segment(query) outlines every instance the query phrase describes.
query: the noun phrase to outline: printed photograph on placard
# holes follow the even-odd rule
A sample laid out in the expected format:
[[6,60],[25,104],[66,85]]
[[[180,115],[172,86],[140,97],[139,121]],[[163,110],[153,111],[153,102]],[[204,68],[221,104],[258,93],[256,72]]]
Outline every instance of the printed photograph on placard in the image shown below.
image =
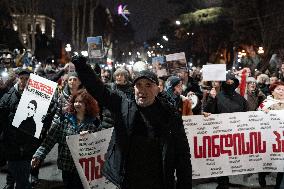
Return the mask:
[[102,36],[98,36],[94,37],[89,37],[87,38],[88,48],[88,54],[89,58],[102,58],[103,56],[103,41]]
[[21,131],[36,138],[39,138],[43,125],[42,121],[47,113],[52,97],[57,87],[57,83],[51,81],[41,77],[37,75],[31,74],[30,79],[29,77],[28,83],[22,95],[13,120],[12,125],[17,128]]
[[183,52],[179,53],[177,53],[166,55],[166,59],[167,69],[170,74],[175,74],[183,70],[187,70],[187,62],[186,60],[185,53]]
[[153,57],[152,60],[152,64],[153,72],[155,72],[156,73],[158,77],[166,76],[167,74],[166,66],[165,61],[165,57],[163,56],[159,56],[157,57]]

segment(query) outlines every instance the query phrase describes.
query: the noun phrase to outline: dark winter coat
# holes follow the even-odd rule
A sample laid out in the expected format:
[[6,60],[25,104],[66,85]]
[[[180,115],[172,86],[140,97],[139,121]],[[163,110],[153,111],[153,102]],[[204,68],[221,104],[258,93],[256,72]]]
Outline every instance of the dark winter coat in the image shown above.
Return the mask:
[[21,131],[17,127],[12,126],[12,122],[18,106],[21,96],[16,87],[12,87],[0,100],[0,127],[3,132],[1,138],[4,149],[3,155],[5,156],[7,160],[30,160],[33,154],[37,148],[39,144],[39,140],[32,136]]
[[[136,102],[109,90],[97,77],[90,67],[83,63],[74,61],[78,75],[83,84],[92,96],[105,106],[110,109],[115,116],[115,126],[109,146],[103,171],[103,174],[113,183],[120,188],[121,188],[125,178],[126,162],[127,157],[130,147],[130,143],[135,123],[134,124],[135,117],[139,112]],[[160,144],[162,151],[162,157],[161,155],[163,179],[165,189],[171,189],[175,188],[175,177],[174,174],[176,169],[177,180],[176,187],[178,189],[188,189],[192,188],[192,170],[190,158],[190,151],[182,120],[178,112],[166,103],[158,99],[155,99],[160,107],[160,115],[156,115],[163,118],[160,121],[162,129],[162,134],[160,137]]]

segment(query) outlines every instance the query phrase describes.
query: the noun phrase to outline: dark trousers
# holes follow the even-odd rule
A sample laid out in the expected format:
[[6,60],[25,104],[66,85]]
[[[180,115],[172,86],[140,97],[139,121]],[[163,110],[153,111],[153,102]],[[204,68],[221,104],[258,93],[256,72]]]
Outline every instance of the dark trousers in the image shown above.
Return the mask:
[[76,172],[74,172],[62,171],[62,177],[64,185],[66,189],[84,189],[83,185],[82,184],[81,180],[78,173]]
[[8,161],[8,170],[10,174],[10,177],[8,173],[7,180],[7,181],[10,179],[14,179],[14,180],[16,184],[16,189],[31,189],[31,185],[29,181],[30,173],[31,166],[30,161],[24,160],[26,161]]

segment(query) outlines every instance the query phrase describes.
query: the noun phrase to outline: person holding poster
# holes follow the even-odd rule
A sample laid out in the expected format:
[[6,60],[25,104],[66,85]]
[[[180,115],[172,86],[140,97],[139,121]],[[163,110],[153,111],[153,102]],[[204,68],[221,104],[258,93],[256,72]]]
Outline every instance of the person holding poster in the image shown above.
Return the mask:
[[[87,64],[87,59],[84,57],[73,57],[72,61],[75,65],[79,77],[82,83],[90,93],[93,96],[97,99],[99,103],[106,107],[114,114],[115,122],[114,129],[111,140],[109,145],[103,170],[103,175],[110,181],[118,187],[122,189],[192,189],[192,169],[190,155],[190,150],[183,124],[182,118],[176,109],[166,102],[156,96],[159,92],[157,75],[148,70],[143,70],[136,73],[133,82],[135,94],[135,99],[131,100],[124,95],[108,89]],[[175,181],[175,174],[177,179]]]
[[[235,91],[239,84],[238,78],[237,80],[234,75],[228,74],[226,76],[226,81],[221,82],[221,90],[217,95],[215,88],[211,89],[207,102],[204,104],[203,115],[207,116],[211,114],[210,113],[214,114],[227,113],[240,112],[244,112],[248,110],[248,107],[247,102],[244,97],[243,97]],[[223,177],[218,177],[217,180],[218,184],[217,189],[229,189],[229,177],[227,176],[221,176]]]
[[4,152],[0,152],[8,161],[7,188],[14,188],[15,182],[17,186],[16,188],[31,188],[29,180],[31,166],[30,165],[31,158],[37,147],[39,142],[38,140],[29,134],[24,133],[17,128],[12,126],[12,122],[16,112],[19,102],[28,80],[29,79],[30,71],[26,69],[19,68],[16,72],[17,76],[17,83],[1,98],[0,103],[0,131],[2,131],[2,137],[3,142]]
[[53,121],[52,125],[46,137],[43,142],[37,150],[33,156],[31,163],[33,167],[39,166],[40,162],[45,159],[46,156],[54,146],[58,142],[58,158],[57,162],[58,168],[62,170],[62,178],[66,189],[83,189],[83,186],[74,163],[70,152],[66,142],[66,136],[79,134],[83,134],[89,132],[94,132],[98,130],[100,126],[100,122],[98,118],[99,114],[99,107],[97,101],[85,90],[79,90],[76,94],[72,95],[66,114],[62,115],[64,117],[56,117]]
[[[280,81],[282,82],[275,82],[275,83],[271,85],[269,89],[272,95],[268,96],[267,99],[262,102],[259,107],[258,110],[261,110],[267,112],[270,110],[283,110],[284,108],[284,82]],[[258,174],[259,178],[259,182],[260,186],[264,187],[266,186],[266,182],[265,178],[268,173],[266,172],[262,172]],[[277,173],[276,184],[274,188],[275,189],[280,189],[280,186],[283,179],[283,172],[279,172]]]

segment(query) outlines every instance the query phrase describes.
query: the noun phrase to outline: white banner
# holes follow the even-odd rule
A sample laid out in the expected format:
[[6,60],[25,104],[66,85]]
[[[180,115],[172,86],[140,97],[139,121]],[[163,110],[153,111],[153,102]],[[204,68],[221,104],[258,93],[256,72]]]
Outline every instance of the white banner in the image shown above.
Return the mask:
[[37,138],[39,138],[43,126],[42,119],[45,114],[46,116],[51,101],[57,86],[57,83],[53,82],[49,80],[34,74],[30,74],[30,76],[26,87],[22,95],[15,115],[13,120],[12,125],[29,134]]
[[111,128],[109,129],[103,130],[95,133],[87,134],[83,136],[78,135],[66,136],[66,140],[74,161],[78,172],[82,182],[85,189],[115,189],[116,187],[104,177],[101,172],[105,161],[105,157],[113,129]]
[[193,179],[231,175],[243,174],[261,172],[284,172],[284,114],[284,111],[271,111],[267,114],[261,111],[244,112],[210,115],[208,118],[201,115],[193,116],[183,116],[184,123],[191,150],[191,158],[193,169]]

